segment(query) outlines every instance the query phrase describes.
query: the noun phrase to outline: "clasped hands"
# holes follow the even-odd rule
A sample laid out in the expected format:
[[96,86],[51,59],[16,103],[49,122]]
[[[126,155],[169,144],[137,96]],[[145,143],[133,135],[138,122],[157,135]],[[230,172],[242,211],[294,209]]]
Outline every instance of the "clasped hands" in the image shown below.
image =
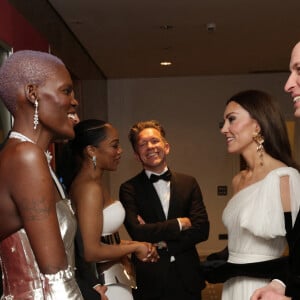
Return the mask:
[[[167,248],[167,246],[166,242],[162,241],[161,242],[153,244],[144,242],[143,243],[148,246],[148,252],[145,258],[141,257],[136,253],[136,256],[141,260],[145,262],[156,262],[159,258],[159,256],[156,248],[160,249]],[[181,230],[186,230],[188,229],[192,226],[191,222],[189,218],[183,217],[185,218],[178,218],[178,222],[180,222],[181,226]],[[137,219],[139,223],[139,224],[143,225],[146,224],[142,217],[139,215],[137,215]]]

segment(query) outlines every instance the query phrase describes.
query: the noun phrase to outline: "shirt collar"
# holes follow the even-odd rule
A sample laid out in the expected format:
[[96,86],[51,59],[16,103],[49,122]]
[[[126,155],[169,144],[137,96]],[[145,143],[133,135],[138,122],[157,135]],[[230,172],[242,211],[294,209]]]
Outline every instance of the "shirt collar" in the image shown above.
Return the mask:
[[168,169],[167,165],[164,170],[160,173],[156,173],[148,170],[145,170],[145,172],[148,178],[150,178],[151,174],[160,175],[164,173],[168,170]]

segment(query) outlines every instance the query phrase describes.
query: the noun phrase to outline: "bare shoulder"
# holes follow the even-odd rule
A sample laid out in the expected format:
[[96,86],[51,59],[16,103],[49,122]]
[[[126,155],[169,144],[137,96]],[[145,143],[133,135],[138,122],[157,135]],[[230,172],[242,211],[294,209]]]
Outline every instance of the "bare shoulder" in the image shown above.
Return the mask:
[[28,142],[21,142],[23,143],[11,144],[8,145],[2,150],[0,160],[1,165],[0,168],[0,178],[5,180],[6,184],[10,183],[8,186],[16,184],[21,184],[24,179],[28,183],[34,175],[41,179],[42,179],[41,175],[50,177],[49,169],[46,157],[42,149],[36,145]]
[[91,204],[91,202],[96,202],[100,201],[103,197],[103,191],[101,185],[93,180],[91,180],[83,178],[76,178],[72,184],[71,187],[70,194],[71,200],[76,204],[74,205],[79,205],[80,203]]
[[95,181],[87,178],[81,177],[76,177],[71,186],[71,194],[84,193],[89,193],[100,192],[101,190],[101,185]]
[[40,147],[35,144],[28,142],[24,142],[20,143],[14,144],[8,146],[4,148],[3,153],[3,160],[9,160],[10,167],[12,170],[15,166],[19,172],[21,167],[25,167],[28,165],[34,168],[35,166],[40,167],[45,164],[47,165],[46,157],[44,151]]

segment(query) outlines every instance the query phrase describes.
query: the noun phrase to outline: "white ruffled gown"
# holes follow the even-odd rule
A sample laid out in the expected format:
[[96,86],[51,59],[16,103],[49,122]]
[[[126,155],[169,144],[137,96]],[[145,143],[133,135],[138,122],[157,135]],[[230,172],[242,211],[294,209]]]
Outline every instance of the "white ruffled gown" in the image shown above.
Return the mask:
[[[280,257],[283,253],[286,246],[284,215],[280,194],[280,177],[288,175],[290,179],[291,208],[293,225],[299,208],[300,196],[300,176],[297,170],[290,167],[281,167],[270,172],[264,179],[253,184],[245,188],[234,195],[227,205],[223,213],[223,221],[228,230],[228,236],[229,262],[240,264],[270,260]],[[239,276],[228,280],[223,284],[222,300],[249,300],[255,290],[269,283],[270,279],[263,279]]]

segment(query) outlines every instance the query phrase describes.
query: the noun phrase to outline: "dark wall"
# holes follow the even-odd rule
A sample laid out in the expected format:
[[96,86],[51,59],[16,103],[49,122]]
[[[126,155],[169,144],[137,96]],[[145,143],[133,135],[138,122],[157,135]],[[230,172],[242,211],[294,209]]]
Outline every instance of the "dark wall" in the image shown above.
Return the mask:
[[51,52],[62,59],[73,75],[75,77],[82,80],[91,80],[106,79],[101,70],[96,65],[89,55],[66,25],[58,13],[54,9],[47,0],[32,0],[28,1],[20,0],[7,0],[12,5],[49,41]]
[[28,49],[44,51],[48,51],[49,45],[47,39],[42,36],[16,9],[12,6],[11,6],[7,0],[0,0],[0,38],[1,42],[13,49],[15,51],[23,49]]

